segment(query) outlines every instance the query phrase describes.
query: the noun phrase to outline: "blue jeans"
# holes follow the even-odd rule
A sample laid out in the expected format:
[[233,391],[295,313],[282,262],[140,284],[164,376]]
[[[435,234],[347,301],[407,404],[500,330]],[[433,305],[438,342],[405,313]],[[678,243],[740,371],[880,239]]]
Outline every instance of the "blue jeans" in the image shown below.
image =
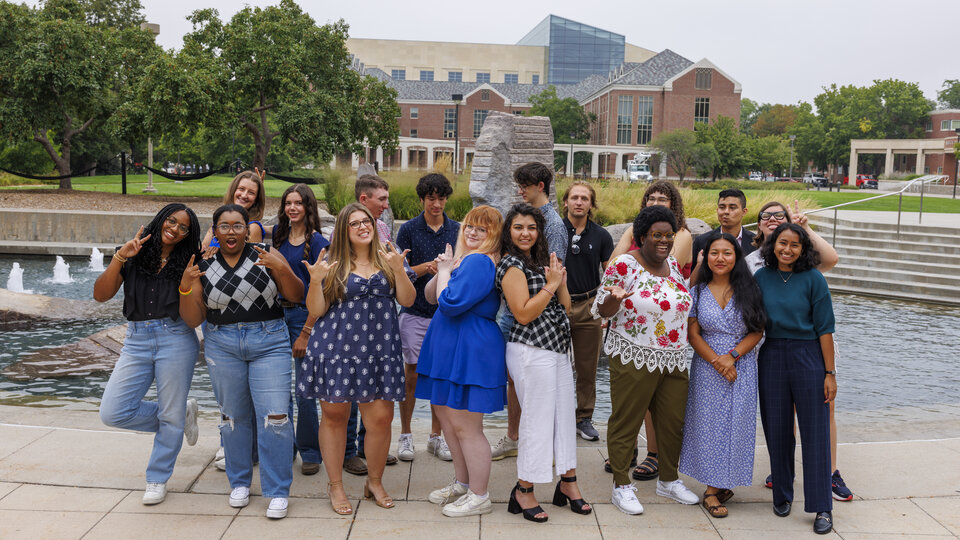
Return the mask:
[[[319,428],[318,411],[316,399],[304,398],[296,394],[297,413],[295,435],[296,448],[304,463],[322,463],[322,458],[319,446]],[[289,334],[289,338],[291,346],[299,336],[307,320],[308,312],[305,307],[295,307],[291,308],[284,308],[284,316]],[[300,370],[294,369],[295,377],[299,377]],[[300,359],[294,358],[295,365]]]
[[[187,397],[199,352],[199,344],[195,331],[183,322],[165,318],[145,321],[129,322],[120,356],[106,386],[101,401],[100,416],[104,424],[119,428],[156,433],[146,472],[146,481],[152,483],[166,483],[172,474],[175,462],[182,445]],[[157,386],[157,402],[142,400],[155,379]]]
[[232,488],[250,486],[252,477],[252,462],[250,452],[253,442],[252,420],[256,419],[262,493],[265,498],[288,497],[291,483],[294,446],[293,424],[289,416],[291,404],[291,350],[286,326],[282,318],[269,321],[223,325],[207,324],[204,329],[205,355],[212,384],[221,412],[221,433],[225,451],[227,475]]

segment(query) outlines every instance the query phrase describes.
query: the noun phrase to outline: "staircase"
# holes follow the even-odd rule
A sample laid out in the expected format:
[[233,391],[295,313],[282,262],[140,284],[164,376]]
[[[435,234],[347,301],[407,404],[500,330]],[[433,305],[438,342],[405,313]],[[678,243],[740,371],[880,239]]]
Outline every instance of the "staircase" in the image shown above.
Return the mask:
[[825,275],[832,291],[838,292],[941,304],[960,305],[960,229],[919,225],[901,225],[898,238],[896,224],[860,222],[838,219],[835,241],[833,220],[828,216],[809,215],[811,224],[824,239],[833,244],[840,258],[839,264]]

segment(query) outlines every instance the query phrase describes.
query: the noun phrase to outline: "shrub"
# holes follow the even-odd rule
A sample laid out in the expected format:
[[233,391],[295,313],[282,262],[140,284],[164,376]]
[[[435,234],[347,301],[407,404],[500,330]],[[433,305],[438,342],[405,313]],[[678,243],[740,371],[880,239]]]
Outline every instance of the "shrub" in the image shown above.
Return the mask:
[[729,179],[725,179],[711,182],[686,182],[682,183],[683,186],[698,190],[702,189],[711,190],[738,189],[743,190],[774,190],[778,191],[795,190],[806,190],[808,185],[797,182],[777,182],[749,181]]

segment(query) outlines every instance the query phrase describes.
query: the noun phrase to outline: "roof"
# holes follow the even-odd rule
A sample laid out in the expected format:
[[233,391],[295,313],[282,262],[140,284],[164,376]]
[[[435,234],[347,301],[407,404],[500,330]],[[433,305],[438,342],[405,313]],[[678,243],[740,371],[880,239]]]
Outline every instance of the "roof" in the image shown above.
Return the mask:
[[667,48],[645,62],[641,63],[624,63],[619,70],[615,70],[616,76],[611,76],[611,82],[616,84],[624,85],[662,86],[669,79],[694,63]]

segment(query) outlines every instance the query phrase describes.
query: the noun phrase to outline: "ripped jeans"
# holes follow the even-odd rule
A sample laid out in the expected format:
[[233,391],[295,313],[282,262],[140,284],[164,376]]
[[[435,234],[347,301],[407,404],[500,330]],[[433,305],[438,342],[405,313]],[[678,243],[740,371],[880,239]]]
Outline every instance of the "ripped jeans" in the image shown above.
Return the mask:
[[226,459],[226,472],[231,488],[251,486],[252,477],[251,449],[253,434],[251,420],[256,418],[262,494],[265,498],[288,497],[293,474],[294,429],[289,414],[291,403],[291,348],[284,319],[226,325],[206,324],[204,330],[204,353],[216,398],[221,410],[221,432]]

